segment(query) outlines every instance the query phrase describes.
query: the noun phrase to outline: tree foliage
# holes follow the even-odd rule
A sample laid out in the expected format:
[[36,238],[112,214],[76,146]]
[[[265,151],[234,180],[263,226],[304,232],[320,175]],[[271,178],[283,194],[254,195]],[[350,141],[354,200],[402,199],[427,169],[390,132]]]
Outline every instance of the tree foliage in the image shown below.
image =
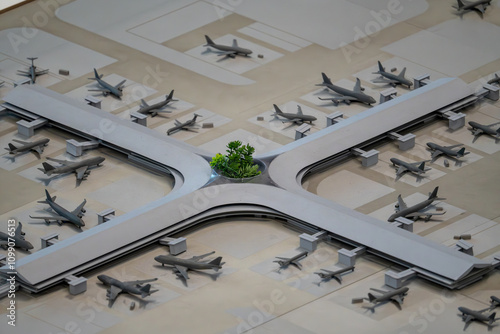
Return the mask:
[[253,147],[248,144],[244,145],[239,141],[233,141],[227,144],[226,154],[225,155],[218,153],[212,159],[210,163],[211,167],[220,171],[222,175],[231,178],[246,178],[255,176],[261,174],[258,170],[259,166],[253,163],[253,158],[252,156],[255,151]]

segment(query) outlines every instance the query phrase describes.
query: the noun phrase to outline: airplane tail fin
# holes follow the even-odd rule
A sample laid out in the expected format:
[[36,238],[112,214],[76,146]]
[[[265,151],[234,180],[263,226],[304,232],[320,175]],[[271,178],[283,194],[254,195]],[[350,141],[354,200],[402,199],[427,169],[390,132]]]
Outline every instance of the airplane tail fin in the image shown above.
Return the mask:
[[368,293],[368,297],[370,302],[373,302],[376,298],[372,293]]
[[429,193],[429,195],[428,199],[433,199],[437,198],[438,188],[440,187],[435,187],[432,193]]
[[496,313],[497,312],[493,312],[488,318],[489,320],[488,325],[490,326],[498,319],[495,319]]
[[141,297],[143,298],[150,295],[150,294],[154,292],[150,292],[151,286],[151,284],[148,284],[144,286],[140,289],[141,293]]
[[94,67],[93,71],[94,69],[94,78],[87,78],[90,80],[94,80],[101,79],[103,76],[103,74],[100,75],[98,74],[96,69]]
[[373,74],[380,74],[381,72],[385,72],[385,68],[382,65],[380,61],[378,61],[378,69],[380,69],[376,72],[373,72]]
[[48,204],[51,202],[55,202],[55,201],[57,197],[58,196],[51,197],[47,190],[45,188],[46,199],[42,201],[38,201],[37,203]]
[[54,167],[48,163],[47,162],[43,162],[42,165],[43,165],[43,169],[41,168],[37,168],[46,174],[47,175],[52,175],[53,171],[56,168]]
[[319,85],[333,84],[332,83],[331,81],[323,71],[322,73],[323,83]]
[[215,44],[208,35],[205,35],[206,40],[207,44],[205,45],[213,45]]
[[460,0],[457,0],[458,9],[462,9],[464,7],[464,3]]
[[272,115],[276,117],[276,115],[282,115],[283,113],[280,109],[276,104],[273,104],[274,110],[275,108],[275,113]]
[[460,157],[462,157],[470,153],[471,152],[465,152],[465,147],[461,147],[463,148],[461,149],[457,152],[457,156]]
[[208,263],[211,265],[212,265],[214,270],[217,271],[221,268],[222,264],[221,265],[222,257],[218,257],[215,259]]
[[172,90],[166,98],[168,99],[166,100],[177,101],[179,100],[173,99],[174,90]]
[[423,161],[418,167],[418,168],[421,172],[425,172],[425,161]]
[[5,148],[8,150],[12,151],[11,152],[17,149],[17,147],[10,143],[8,144],[9,148],[10,149]]

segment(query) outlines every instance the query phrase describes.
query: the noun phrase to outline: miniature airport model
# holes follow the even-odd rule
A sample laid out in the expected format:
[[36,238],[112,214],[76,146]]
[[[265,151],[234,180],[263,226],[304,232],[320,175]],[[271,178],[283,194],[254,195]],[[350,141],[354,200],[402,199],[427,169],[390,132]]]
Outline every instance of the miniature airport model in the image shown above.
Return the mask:
[[316,86],[321,86],[326,87],[334,92],[334,97],[330,98],[325,98],[317,97],[321,100],[331,100],[336,107],[341,101],[349,105],[353,101],[358,101],[370,105],[376,103],[376,100],[372,97],[364,93],[359,78],[356,78],[356,83],[352,91],[348,89],[334,85],[324,72],[322,74],[323,82],[320,84],[316,84]]
[[321,282],[330,280],[332,278],[338,281],[339,284],[342,284],[342,276],[341,274],[351,271],[351,272],[354,271],[355,267],[353,266],[348,266],[348,267],[336,270],[319,269],[322,271],[318,272],[314,272],[321,278],[321,280],[318,284],[318,287]]
[[60,174],[75,173],[78,182],[86,179],[91,171],[88,169],[95,166],[100,166],[105,159],[104,157],[94,157],[78,161],[60,160],[47,157],[46,159],[60,164],[61,166],[54,167],[50,164],[46,162],[42,162],[43,168],[37,168],[41,171],[46,175],[50,176],[54,174]]
[[155,257],[154,260],[162,264],[162,266],[167,265],[172,266],[174,274],[186,281],[189,279],[188,270],[201,270],[212,269],[217,271],[223,267],[222,257],[218,257],[210,261],[201,261],[202,259],[215,253],[214,251],[208,253],[196,256],[194,256],[189,259],[184,259],[171,255],[160,255]]
[[204,46],[209,48],[206,50],[210,50],[210,47],[220,51],[215,51],[219,56],[223,56],[231,58],[235,58],[238,54],[247,57],[253,52],[248,49],[239,47],[236,39],[233,40],[233,44],[230,46],[216,44],[211,40],[209,36],[205,35],[206,42],[208,42]]
[[371,293],[368,293],[368,298],[365,298],[373,305],[369,306],[363,306],[363,308],[369,309],[373,313],[375,310],[375,308],[386,303],[390,302],[394,303],[399,310],[401,310],[404,299],[409,291],[409,287],[404,287],[391,291],[386,291],[373,288],[369,289],[380,294],[376,296]]
[[396,170],[396,177],[395,181],[398,181],[405,173],[409,172],[417,175],[418,179],[417,180],[427,171],[428,171],[432,168],[427,168],[425,167],[425,163],[429,161],[429,160],[412,163],[409,163],[396,158],[391,158],[390,160],[392,164],[394,167],[398,167]]
[[[431,152],[431,163],[435,162],[441,155],[444,155],[452,158],[456,158],[456,164],[460,163],[459,157],[460,159],[471,152],[465,152],[465,148],[463,144],[459,144],[448,146],[443,146],[430,142],[426,144]],[[452,149],[457,148],[458,147],[463,147],[456,151]]]
[[170,134],[183,130],[185,131],[198,132],[194,130],[200,127],[196,125],[196,121],[197,117],[201,117],[203,116],[195,113],[192,119],[185,122],[181,122],[176,119],[175,122],[175,126],[167,130],[167,135],[172,135]]
[[156,278],[144,280],[128,281],[123,282],[109,276],[105,275],[100,275],[97,277],[104,285],[109,286],[106,297],[109,300],[108,307],[112,307],[115,301],[119,294],[123,292],[136,295],[140,295],[142,299],[149,296],[153,293],[159,290],[151,290],[151,285],[147,284],[143,286],[143,284],[155,281],[158,279]]
[[9,234],[0,231],[0,246],[5,249],[7,249],[7,248],[11,242],[14,242],[14,247],[22,249],[24,249],[28,251],[34,248],[32,244],[28,241],[26,240],[24,236],[25,234],[22,230],[22,224],[23,223],[19,222],[13,236]]
[[468,327],[472,321],[477,321],[485,323],[490,331],[494,324],[494,322],[499,319],[495,318],[496,312],[489,314],[484,314],[484,312],[488,311],[492,308],[489,307],[485,309],[479,310],[478,311],[472,310],[466,307],[461,306],[457,309],[461,312],[461,317],[465,324],[463,330],[465,331]]
[[95,80],[101,88],[92,89],[88,89],[88,91],[94,91],[101,92],[105,97],[110,94],[114,96],[119,99],[120,99],[123,94],[123,90],[124,84],[127,80],[123,80],[116,85],[112,85],[103,80],[102,81],[103,74],[99,75],[95,68],[94,69],[94,78],[87,78],[90,80]]
[[483,19],[484,14],[486,10],[487,6],[491,5],[491,0],[481,0],[470,2],[471,1],[461,0],[457,0],[457,5],[453,5],[453,8],[457,9],[459,15],[462,17],[464,13],[470,11],[474,11]]
[[35,156],[39,159],[44,150],[44,147],[47,146],[50,139],[44,138],[31,142],[27,142],[15,139],[12,140],[17,143],[23,145],[18,147],[11,143],[8,144],[9,147],[4,149],[8,150],[10,155],[14,158],[18,155],[22,153],[31,151]]
[[[317,120],[317,118],[311,115],[304,115],[300,106],[301,105],[297,105],[297,113],[293,114],[294,113],[283,113],[279,107],[275,104],[273,104],[275,111],[272,115],[273,116],[274,116],[273,120],[278,119],[276,120],[280,120],[284,123],[286,122],[298,124],[299,125],[309,121],[311,125],[313,121]],[[279,118],[280,117],[286,118],[284,120]]]
[[429,195],[428,199],[409,207],[407,205],[402,198],[401,195],[398,195],[398,203],[396,206],[396,212],[388,218],[388,222],[393,222],[399,217],[409,218],[417,221],[420,217],[424,217],[426,222],[430,220],[434,215],[443,215],[447,212],[427,212],[433,202],[437,200],[443,200],[446,198],[438,198],[437,194],[439,187],[436,187]]
[[496,73],[495,73],[493,78],[487,81],[488,84],[500,84],[500,76]]
[[383,83],[388,84],[394,87],[397,85],[404,85],[408,87],[409,88],[413,85],[412,81],[409,80],[405,78],[406,66],[398,75],[387,72],[386,71],[384,67],[383,67],[380,61],[378,61],[378,66],[379,70],[377,72],[373,72],[373,74],[380,74],[380,77],[372,80],[373,83]]
[[39,59],[36,57],[29,57],[28,60],[31,60],[31,65],[27,71],[18,70],[18,75],[24,76],[30,78],[32,84],[35,83],[37,76],[39,76],[48,73],[48,69],[44,70],[37,70],[37,68],[34,64],[34,60]]
[[301,270],[302,265],[298,262],[308,256],[308,251],[304,251],[290,258],[282,257],[275,257],[279,260],[272,261],[277,264],[278,262],[279,266],[278,273],[282,269],[286,268],[290,265],[294,265],[296,267],[300,270]]
[[481,124],[473,121],[468,122],[468,124],[472,127],[468,129],[472,132],[474,138],[472,142],[473,144],[481,135],[485,134],[495,138],[495,143],[498,143],[500,139],[500,127],[495,130],[491,128],[500,124],[500,122],[496,122],[492,124],[486,125]]
[[173,99],[174,90],[172,90],[169,95],[166,96],[164,101],[161,101],[152,105],[148,105],[144,100],[145,99],[141,99],[141,102],[140,109],[136,112],[147,115],[149,114],[153,117],[157,116],[160,113],[171,113],[171,111],[165,110],[162,109],[166,107],[167,107],[168,104],[173,101],[179,101],[175,99]]
[[81,229],[85,224],[82,217],[86,211],[84,208],[86,201],[85,199],[77,208],[72,211],[67,210],[55,202],[57,196],[51,197],[49,193],[46,189],[45,192],[47,198],[43,201],[39,201],[38,203],[48,204],[52,210],[59,215],[45,216],[44,217],[38,216],[30,216],[30,218],[35,219],[43,219],[47,225],[52,221],[56,221],[60,226],[64,223],[68,223],[72,224]]

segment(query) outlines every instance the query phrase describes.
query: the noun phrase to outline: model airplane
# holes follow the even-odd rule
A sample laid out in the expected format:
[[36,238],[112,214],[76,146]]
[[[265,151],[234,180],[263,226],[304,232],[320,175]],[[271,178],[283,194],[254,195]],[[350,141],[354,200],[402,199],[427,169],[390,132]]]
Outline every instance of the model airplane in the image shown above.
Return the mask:
[[112,307],[114,302],[120,293],[125,292],[130,294],[139,295],[144,298],[160,290],[151,290],[151,285],[149,284],[143,286],[143,284],[155,281],[158,279],[156,278],[145,280],[129,281],[123,282],[109,276],[105,275],[100,275],[96,277],[105,285],[110,287],[107,291],[108,307]]
[[90,173],[89,167],[98,166],[106,159],[103,157],[95,157],[86,159],[79,161],[59,160],[47,157],[47,160],[56,162],[62,165],[62,166],[55,167],[46,162],[42,162],[43,168],[37,168],[41,171],[46,175],[50,176],[53,174],[63,174],[75,172],[78,182],[86,179]]
[[499,298],[495,296],[490,296],[490,309],[495,309],[495,308],[500,306],[500,298]]
[[171,113],[171,111],[163,110],[163,108],[167,106],[167,104],[173,101],[178,101],[177,99],[173,99],[173,96],[174,90],[172,90],[169,95],[166,96],[165,100],[151,105],[148,105],[142,98],[140,108],[137,112],[143,114],[151,114],[152,118],[158,115],[158,113]]
[[192,129],[200,128],[196,125],[196,121],[197,117],[201,117],[203,116],[195,113],[192,119],[185,122],[179,122],[176,118],[175,122],[175,126],[167,130],[167,135],[171,135],[171,134],[181,130],[189,131],[194,132],[198,132]]
[[278,263],[280,267],[278,271],[278,272],[287,267],[291,264],[298,268],[300,271],[301,269],[301,265],[299,261],[308,256],[308,252],[304,251],[290,258],[280,257],[275,257],[279,260],[272,261],[275,263]]
[[376,306],[377,308],[378,306],[388,302],[393,302],[398,308],[400,310],[402,309],[401,306],[403,304],[404,298],[409,290],[409,287],[403,287],[392,291],[388,291],[380,290],[372,288],[370,290],[374,291],[382,295],[376,296],[371,293],[368,293],[368,301],[374,305],[370,306],[366,306],[362,307],[371,310],[373,313]]
[[207,44],[203,46],[211,48],[209,47],[211,47],[220,51],[215,51],[219,56],[223,56],[227,57],[234,58],[238,55],[242,55],[248,57],[251,53],[252,55],[252,51],[248,49],[239,47],[237,42],[234,38],[233,43],[231,46],[216,44],[211,40],[209,36],[205,35],[206,40]]
[[102,93],[105,97],[110,94],[111,94],[117,98],[120,99],[123,94],[123,90],[124,84],[126,80],[121,81],[121,82],[114,86],[110,84],[103,80],[102,81],[103,74],[99,75],[95,68],[94,69],[94,73],[95,77],[93,78],[88,78],[88,79],[97,81],[98,85],[102,87],[100,88],[94,89],[90,89],[87,91],[95,91],[102,92]]
[[170,255],[160,255],[155,257],[154,260],[162,264],[162,266],[167,265],[172,266],[175,274],[179,277],[185,280],[189,279],[187,271],[190,270],[201,270],[212,269],[216,271],[222,268],[223,262],[222,262],[222,257],[218,257],[215,259],[208,262],[206,261],[199,261],[206,257],[215,253],[216,252],[212,252],[193,257],[189,259],[184,259],[180,258]]
[[396,177],[395,181],[398,181],[405,173],[409,172],[417,175],[417,178],[420,178],[422,174],[431,169],[432,168],[425,168],[425,163],[429,161],[430,160],[412,163],[406,162],[396,158],[391,158],[390,160],[392,163],[394,167],[395,167],[399,166],[396,171]]
[[37,68],[34,64],[34,60],[39,59],[36,57],[29,57],[26,59],[31,60],[31,65],[27,71],[18,70],[18,75],[29,77],[31,79],[31,83],[35,83],[36,79],[36,77],[44,74],[48,73],[48,69],[44,70],[37,70]]
[[330,280],[332,278],[338,281],[339,284],[342,284],[342,278],[341,274],[342,274],[349,271],[354,271],[355,267],[354,266],[350,266],[345,268],[344,268],[333,271],[325,269],[319,269],[323,272],[315,272],[321,279],[322,280],[318,283],[318,287],[319,286],[321,282]]
[[495,319],[496,313],[494,312],[488,315],[482,313],[490,310],[490,308],[485,309],[476,311],[469,309],[465,307],[459,307],[458,309],[461,313],[462,320],[466,323],[463,329],[465,331],[472,321],[479,321],[485,323],[488,327],[490,331],[493,326],[493,322],[499,319]]
[[486,83],[491,84],[500,84],[500,76],[497,76],[499,75],[495,73],[495,75],[494,73],[495,77],[487,81],[489,82]]
[[492,127],[500,124],[500,122],[498,122],[488,125],[479,124],[479,123],[472,121],[468,122],[468,124],[472,127],[468,129],[472,132],[474,138],[472,142],[473,144],[481,135],[485,134],[495,138],[495,143],[498,143],[500,139],[500,127],[495,130],[492,129]]
[[460,144],[448,146],[441,146],[437,144],[430,142],[426,144],[432,153],[431,156],[431,163],[433,163],[439,156],[444,155],[455,158],[457,159],[456,164],[459,164],[461,161],[457,158],[461,158],[466,155],[470,153],[471,152],[465,152],[465,147],[463,147],[457,151],[454,151],[453,148],[463,146],[463,144]]
[[341,101],[349,105],[353,101],[358,101],[370,105],[376,102],[374,98],[362,92],[364,90],[361,86],[359,78],[356,78],[356,83],[352,91],[335,85],[334,85],[324,72],[322,73],[323,83],[320,84],[316,84],[316,86],[322,86],[326,87],[331,90],[335,93],[333,98],[325,98],[317,97],[321,100],[331,100],[336,107]]
[[458,10],[458,14],[462,17],[465,11],[473,11],[477,12],[480,17],[483,18],[486,8],[486,7],[490,5],[492,0],[482,0],[471,2],[463,0],[457,0],[457,5],[452,7]]
[[399,84],[400,85],[404,85],[410,88],[413,84],[411,81],[405,78],[406,67],[401,71],[399,75],[393,74],[389,72],[386,72],[380,61],[378,61],[378,63],[379,71],[375,72],[372,73],[375,74],[380,74],[380,77],[373,80],[371,81],[374,83],[385,83],[390,85],[394,87]]
[[51,221],[56,221],[60,226],[64,223],[68,223],[72,224],[81,229],[85,224],[82,217],[86,211],[84,208],[86,201],[85,199],[75,210],[71,211],[64,208],[55,202],[57,196],[51,197],[49,192],[45,189],[46,200],[42,201],[38,201],[38,203],[48,204],[53,211],[57,213],[57,215],[47,216],[43,217],[39,216],[30,216],[30,218],[35,219],[43,219],[48,226]]
[[22,145],[17,147],[11,143],[8,144],[9,148],[4,148],[9,151],[9,154],[13,156],[8,158],[14,158],[18,155],[22,153],[32,151],[37,158],[40,159],[40,156],[43,152],[45,146],[47,146],[50,139],[44,138],[31,142],[25,142],[17,139],[13,139],[13,141]]
[[29,241],[25,240],[24,234],[25,236],[25,234],[22,230],[22,224],[20,221],[17,228],[16,228],[14,236],[10,236],[9,234],[2,232],[0,232],[0,246],[5,249],[7,249],[10,243],[13,241],[16,248],[25,249],[26,251],[30,250],[34,248],[32,244]]
[[396,218],[401,217],[412,219],[416,221],[421,217],[425,217],[426,222],[430,220],[433,215],[443,215],[447,212],[430,212],[426,211],[429,206],[436,200],[445,200],[445,198],[437,198],[438,186],[429,195],[428,199],[414,205],[410,207],[408,207],[400,195],[398,197],[398,204],[396,205],[397,211],[388,218],[388,222],[394,222]]
[[[297,107],[298,110],[296,114],[292,113],[283,113],[280,109],[276,104],[273,104],[275,111],[276,112],[271,115],[275,117],[274,118],[273,120],[278,119],[276,120],[280,120],[284,123],[287,122],[294,123],[299,125],[304,123],[305,122],[309,122],[310,124],[317,119],[317,118],[311,115],[304,115],[300,106],[298,104]],[[285,118],[284,120],[279,118],[278,116]]]

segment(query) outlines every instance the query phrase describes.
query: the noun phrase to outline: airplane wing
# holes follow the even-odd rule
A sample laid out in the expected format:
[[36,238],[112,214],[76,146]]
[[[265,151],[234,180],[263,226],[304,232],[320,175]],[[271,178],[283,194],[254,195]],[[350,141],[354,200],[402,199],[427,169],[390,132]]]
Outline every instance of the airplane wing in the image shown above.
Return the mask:
[[114,86],[116,88],[121,88],[124,84],[126,81],[126,79],[122,80],[121,82]]
[[86,203],[86,199],[84,199],[84,200],[76,209],[72,211],[73,214],[78,216],[79,217],[83,216],[83,213],[86,211],[83,209]]
[[391,298],[392,302],[393,300],[400,311],[402,309],[401,307],[401,303],[402,305],[403,301],[401,297],[401,296],[397,295],[399,296],[395,296]]
[[294,265],[299,269],[301,269],[302,265],[300,264],[299,260],[293,260],[295,261],[291,261],[290,264]]
[[49,70],[47,69],[43,70],[35,70],[35,75],[39,76],[40,75],[48,73]]
[[443,154],[443,152],[438,150],[436,150],[432,153],[431,158],[431,162],[434,162],[439,156]]
[[12,141],[19,143],[24,145],[31,144],[31,143],[16,139],[12,139]]
[[452,149],[458,147],[465,146],[462,144],[454,144],[456,145],[446,146],[445,147],[445,148]]
[[281,260],[286,260],[284,261],[290,260],[290,258],[280,257],[274,257]]
[[[172,111],[170,110],[156,109],[151,110],[152,112],[161,113],[172,113]],[[166,105],[165,107],[167,107]]]
[[280,120],[284,123],[291,123],[302,122],[302,119],[298,118],[294,118],[292,119],[288,119]]
[[174,123],[176,126],[180,126],[183,124],[181,122],[176,119],[175,119]]
[[400,211],[406,209],[407,207],[407,205],[402,198],[400,194],[398,197],[398,207]]
[[470,315],[466,315],[468,316],[463,320],[465,321],[465,325],[463,330],[465,331],[470,324],[473,319],[474,321],[474,317]]
[[405,215],[407,216],[404,217],[409,218],[414,218],[424,216],[430,218],[435,215],[442,215],[446,214],[446,211],[442,212],[432,212],[418,211],[416,212]]
[[[495,122],[497,123],[493,123],[485,126],[489,127],[492,127],[497,125],[500,124],[500,122]],[[16,141],[15,138],[14,141]]]
[[46,159],[50,161],[56,162],[63,165],[67,165],[72,162],[70,161],[64,160],[60,160],[48,157]]
[[204,254],[196,256],[194,256],[189,260],[198,261],[202,259],[215,253],[215,251],[214,251]]
[[408,170],[406,167],[401,165],[396,172],[397,175],[399,175]]
[[109,301],[108,306],[109,307],[111,307],[119,294],[122,292],[122,289],[121,289],[116,286],[112,285],[107,291],[107,295],[106,296]]
[[88,170],[88,166],[82,166],[74,171],[76,174],[77,180],[82,180],[84,176],[86,171]]
[[361,84],[359,78],[356,78],[356,83],[353,89],[354,92],[359,93],[362,91],[361,86]]
[[175,270],[176,274],[178,274],[182,275],[183,278],[187,280],[189,277],[187,273],[187,268],[182,266],[176,265],[174,265]]
[[233,55],[237,52],[233,51],[215,51],[219,56],[224,56]]
[[391,80],[386,78],[380,77],[372,80],[371,81],[371,82],[376,83],[382,83],[391,84],[395,84],[400,83],[396,80]]
[[42,146],[35,146],[37,147],[33,147],[32,149],[36,154],[38,158],[39,160],[40,158],[40,156],[43,152],[42,148],[40,147]]
[[385,294],[389,291],[380,290],[375,288],[370,288],[370,290],[374,291],[383,295],[384,294]]
[[66,218],[62,216],[57,215],[53,216],[44,216],[46,217],[38,216],[30,216],[32,215],[28,216],[33,219],[41,219],[49,221],[67,221],[67,218]]

